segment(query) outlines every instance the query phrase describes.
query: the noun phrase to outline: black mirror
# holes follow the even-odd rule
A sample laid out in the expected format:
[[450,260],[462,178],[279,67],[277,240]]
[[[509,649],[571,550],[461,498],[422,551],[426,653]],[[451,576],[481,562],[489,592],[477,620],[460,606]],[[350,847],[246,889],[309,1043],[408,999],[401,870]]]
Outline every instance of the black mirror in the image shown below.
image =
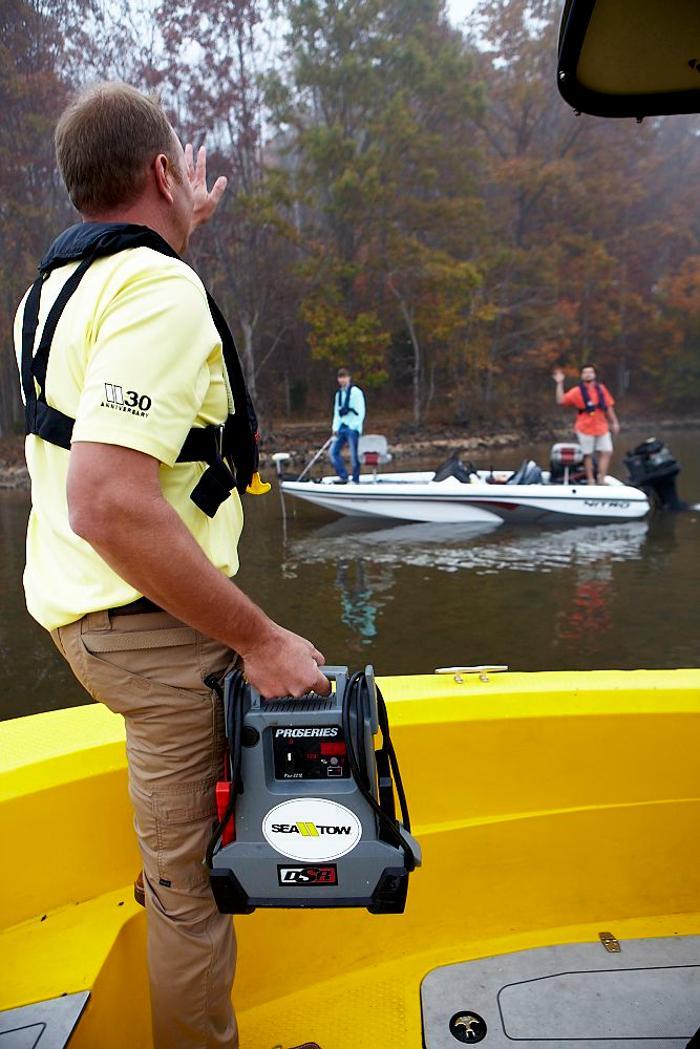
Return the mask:
[[575,110],[602,117],[633,117],[700,112],[700,0],[566,0],[560,30],[557,81],[561,95]]

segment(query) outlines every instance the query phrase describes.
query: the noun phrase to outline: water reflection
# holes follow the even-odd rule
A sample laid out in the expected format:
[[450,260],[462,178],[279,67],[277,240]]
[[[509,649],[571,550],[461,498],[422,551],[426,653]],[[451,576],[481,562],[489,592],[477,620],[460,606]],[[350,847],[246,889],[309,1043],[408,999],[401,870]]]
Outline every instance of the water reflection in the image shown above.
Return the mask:
[[378,634],[377,619],[379,610],[386,604],[393,586],[393,576],[390,568],[369,566],[363,558],[353,561],[343,560],[338,562],[335,580],[335,586],[340,596],[341,614],[341,622],[368,644]]
[[565,607],[557,613],[555,621],[555,644],[563,642],[577,645],[581,651],[587,652],[594,646],[597,635],[607,633],[611,625],[611,603],[613,595],[613,570],[609,561],[604,561],[598,564],[581,566],[576,572],[574,585],[570,598]]
[[303,537],[289,540],[285,546],[285,562],[288,569],[295,571],[299,563],[304,564],[366,558],[374,564],[393,565],[410,565],[452,572],[468,570],[481,574],[490,574],[506,570],[533,572],[549,572],[575,564],[593,564],[603,559],[614,562],[639,557],[650,525],[645,521],[533,530],[486,524],[456,526],[452,524],[407,524],[385,528],[340,520],[324,526]]
[[299,538],[288,540],[284,547],[284,574],[295,578],[303,565],[336,564],[335,583],[341,622],[366,644],[376,637],[378,612],[391,601],[397,571],[408,567],[476,575],[496,575],[504,572],[551,573],[567,569],[564,604],[555,615],[554,643],[583,641],[588,647],[596,634],[606,632],[610,625],[610,603],[613,593],[613,564],[641,559],[650,528],[648,521],[639,521],[531,530],[500,527],[487,524],[458,526],[426,523],[385,526],[372,522],[345,519],[333,522]]

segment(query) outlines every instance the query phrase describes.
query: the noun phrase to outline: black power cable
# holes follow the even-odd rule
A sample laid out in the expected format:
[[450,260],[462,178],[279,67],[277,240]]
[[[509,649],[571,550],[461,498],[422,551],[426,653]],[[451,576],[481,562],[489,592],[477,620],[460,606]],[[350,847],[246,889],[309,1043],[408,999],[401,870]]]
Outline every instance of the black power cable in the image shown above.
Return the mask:
[[[356,724],[359,733],[364,722],[363,711],[368,712],[370,700],[369,687],[364,673],[356,672],[349,680],[343,700],[342,721],[348,756],[351,770],[360,791],[374,812],[388,839],[403,851],[407,871],[415,870],[415,860],[410,845],[406,842],[401,834],[399,823],[384,810],[374,796],[365,771],[360,767],[356,741],[353,735],[350,718],[352,705],[355,704]],[[385,701],[378,689],[377,696],[380,726],[382,730],[383,745],[386,750],[395,777],[403,824],[410,832],[410,822],[405,795],[395,752],[390,737]]]
[[208,868],[212,870],[215,852],[225,827],[234,813],[237,794],[242,786],[240,772],[241,766],[243,717],[243,701],[247,684],[241,670],[235,670],[232,675],[230,690],[231,701],[230,708],[227,712],[227,722],[229,730],[232,734],[228,759],[230,767],[231,787],[229,800],[223,816],[214,824],[211,837],[207,847],[205,861]]
[[383,748],[387,753],[393,774],[401,812],[403,826],[410,833],[411,827],[406,796],[398,763],[398,759],[390,735],[387,708],[381,692],[377,686],[378,713],[383,742]]

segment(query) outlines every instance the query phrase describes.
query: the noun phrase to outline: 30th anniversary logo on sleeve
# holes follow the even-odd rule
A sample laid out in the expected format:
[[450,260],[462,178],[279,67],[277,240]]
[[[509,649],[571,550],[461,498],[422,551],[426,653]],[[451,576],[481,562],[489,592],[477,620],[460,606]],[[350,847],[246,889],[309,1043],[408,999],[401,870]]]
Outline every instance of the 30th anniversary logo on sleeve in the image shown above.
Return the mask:
[[152,398],[148,395],[132,390],[124,390],[122,386],[114,383],[105,383],[105,396],[101,403],[102,407],[143,417],[147,416],[152,405]]

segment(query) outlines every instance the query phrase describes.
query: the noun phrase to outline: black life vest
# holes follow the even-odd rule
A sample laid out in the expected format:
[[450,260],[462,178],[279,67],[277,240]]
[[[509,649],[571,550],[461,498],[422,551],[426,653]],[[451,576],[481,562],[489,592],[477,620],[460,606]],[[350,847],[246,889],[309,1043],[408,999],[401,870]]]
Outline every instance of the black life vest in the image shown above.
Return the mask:
[[[52,341],[62,312],[91,264],[97,259],[136,247],[146,247],[173,258],[180,258],[161,236],[148,227],[124,223],[82,223],[71,227],[56,239],[38,267],[40,275],[30,289],[24,309],[22,333],[21,378],[25,402],[25,431],[69,451],[75,420],[49,405],[46,400],[46,377]],[[191,493],[191,500],[211,518],[236,487],[241,494],[250,483],[258,465],[257,422],[254,407],[248,393],[233,337],[219,308],[207,290],[207,299],[212,319],[221,339],[224,362],[233,399],[234,411],[222,424],[190,428],[176,462],[203,462],[208,467]],[[36,352],[34,348],[43,282],[53,270],[75,260],[80,263],[63,286],[47,316]]]
[[354,385],[351,382],[344,390],[338,389],[336,395],[339,415],[342,419],[351,412],[356,415],[359,413],[354,408],[349,405],[351,391]]
[[578,410],[579,414],[591,414],[597,410],[606,411],[607,407],[607,402],[601,386],[599,382],[594,383],[598,399],[598,403],[594,404],[590,397],[586,383],[582,382],[578,383],[584,405],[584,408]]

